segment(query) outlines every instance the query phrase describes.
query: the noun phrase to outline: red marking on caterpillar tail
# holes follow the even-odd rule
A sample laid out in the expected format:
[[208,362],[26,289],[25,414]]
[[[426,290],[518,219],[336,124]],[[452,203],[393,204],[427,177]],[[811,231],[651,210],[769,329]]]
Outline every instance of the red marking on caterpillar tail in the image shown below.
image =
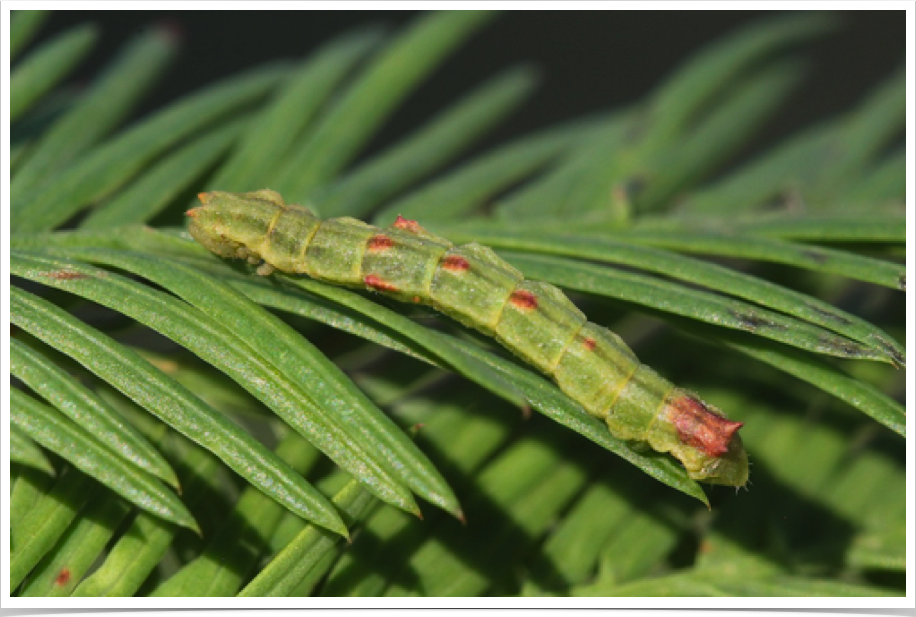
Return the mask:
[[371,252],[383,252],[392,248],[395,244],[394,240],[383,234],[378,234],[372,237],[371,237],[368,243],[368,250]]
[[510,295],[510,302],[517,308],[521,310],[532,310],[538,308],[538,301],[536,296],[531,291],[517,289]]
[[55,580],[55,584],[58,586],[63,586],[67,584],[70,580],[71,576],[71,572],[68,568],[64,567],[60,571]]
[[212,198],[212,193],[202,192],[197,195],[197,196],[203,205],[207,205],[208,203]]
[[188,210],[184,214],[189,217],[194,218],[197,216],[198,212],[201,208],[200,207],[196,207]]
[[415,296],[412,298],[412,302],[415,303],[419,303],[421,302],[421,298],[419,296]]
[[593,351],[596,347],[597,344],[595,338],[585,338],[583,341],[583,346],[589,351]]
[[668,418],[676,428],[680,440],[683,444],[698,448],[710,456],[719,457],[727,453],[732,438],[736,431],[742,427],[743,423],[730,420],[712,411],[701,401],[692,396],[685,394],[680,394],[667,402]]
[[364,277],[364,283],[371,288],[381,291],[393,292],[398,290],[397,286],[389,282],[374,274],[371,274]]
[[392,227],[414,233],[417,233],[425,231],[418,223],[417,221],[404,218],[402,215],[398,215]]
[[84,278],[88,278],[88,275],[76,272],[65,270],[56,270],[58,271],[44,272],[40,274],[42,276],[52,278],[56,280],[71,280]]
[[444,258],[441,265],[445,269],[452,272],[463,272],[470,269],[470,263],[465,258],[458,255],[450,255]]

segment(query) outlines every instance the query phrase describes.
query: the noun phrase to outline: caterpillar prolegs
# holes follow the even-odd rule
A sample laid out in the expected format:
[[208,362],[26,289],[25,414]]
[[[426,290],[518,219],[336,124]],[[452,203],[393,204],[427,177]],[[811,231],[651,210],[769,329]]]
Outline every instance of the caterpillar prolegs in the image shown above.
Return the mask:
[[240,258],[261,264],[257,273],[265,275],[277,270],[305,275],[337,285],[370,289],[406,302],[423,303],[498,340],[506,348],[553,379],[561,390],[595,416],[605,420],[612,436],[645,443],[658,452],[669,452],[683,463],[691,478],[717,484],[743,486],[748,476],[747,457],[737,431],[743,424],[730,420],[692,394],[675,386],[641,363],[618,336],[588,320],[558,287],[529,280],[487,247],[473,243],[458,246],[423,229],[417,222],[401,218],[384,230],[349,217],[322,220],[305,207],[285,204],[281,196],[270,189],[247,193],[210,192],[199,195],[203,206],[189,210],[191,236],[212,252],[225,258]]

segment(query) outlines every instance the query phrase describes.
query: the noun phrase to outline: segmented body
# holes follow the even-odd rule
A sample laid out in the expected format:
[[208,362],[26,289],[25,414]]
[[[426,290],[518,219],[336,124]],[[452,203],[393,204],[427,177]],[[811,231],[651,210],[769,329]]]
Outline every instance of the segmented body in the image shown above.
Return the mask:
[[417,222],[401,218],[385,230],[348,217],[322,220],[305,207],[286,205],[278,193],[267,190],[239,194],[216,192],[199,195],[204,206],[190,211],[190,230],[195,239],[218,255],[263,263],[257,272],[267,275],[275,269],[308,276],[337,285],[365,288],[408,302],[427,304],[464,324],[496,338],[505,347],[552,378],[563,391],[593,415],[606,421],[612,436],[646,443],[659,452],[669,452],[682,462],[693,479],[741,487],[747,480],[747,458],[737,432],[742,423],[731,421],[693,395],[673,385],[641,362],[616,334],[590,322],[556,286],[529,280],[487,247],[473,243],[458,246],[423,229]]

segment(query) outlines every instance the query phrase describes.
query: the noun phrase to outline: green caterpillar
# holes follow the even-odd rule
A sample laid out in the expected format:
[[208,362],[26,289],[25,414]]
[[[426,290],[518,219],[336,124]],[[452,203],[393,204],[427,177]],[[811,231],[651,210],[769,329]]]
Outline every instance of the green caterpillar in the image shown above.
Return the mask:
[[677,388],[642,363],[615,333],[591,323],[557,287],[529,280],[487,247],[474,243],[458,246],[421,228],[416,222],[399,217],[392,226],[384,230],[349,217],[321,220],[305,207],[285,204],[281,196],[270,189],[247,193],[212,192],[199,194],[203,206],[189,210],[191,235],[216,255],[259,263],[258,274],[267,275],[275,270],[305,275],[337,285],[369,289],[403,301],[427,304],[464,324],[496,338],[505,347],[552,378],[562,390],[594,416],[605,420],[612,435],[620,439],[644,442],[658,452],[669,452],[682,462],[692,479],[733,486],[744,486],[748,476],[747,456],[737,432],[743,423],[731,421],[687,391]]

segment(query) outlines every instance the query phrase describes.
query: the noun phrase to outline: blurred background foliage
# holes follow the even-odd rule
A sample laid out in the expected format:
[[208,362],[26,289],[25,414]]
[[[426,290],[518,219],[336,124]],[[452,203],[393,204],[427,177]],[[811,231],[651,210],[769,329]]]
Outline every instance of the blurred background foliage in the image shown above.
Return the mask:
[[[118,14],[123,26],[94,27],[92,13],[16,12],[12,13],[11,308],[11,588],[19,595],[301,595],[900,596],[905,576],[904,373],[905,202],[903,14],[610,13],[606,14],[375,14],[299,13],[288,15],[177,14],[191,36],[151,13]],[[194,244],[183,230],[183,213],[201,190],[254,190],[266,186],[327,216],[352,215],[384,225],[401,213],[458,242],[480,239],[528,275],[564,286],[592,320],[617,331],[647,364],[738,418],[753,467],[747,492],[698,486],[671,460],[617,440],[541,377],[483,339],[429,312],[295,277],[259,278],[246,266],[221,262]],[[588,53],[565,54],[564,31]],[[886,44],[863,54],[868,31]],[[279,54],[303,59],[260,63]]]

